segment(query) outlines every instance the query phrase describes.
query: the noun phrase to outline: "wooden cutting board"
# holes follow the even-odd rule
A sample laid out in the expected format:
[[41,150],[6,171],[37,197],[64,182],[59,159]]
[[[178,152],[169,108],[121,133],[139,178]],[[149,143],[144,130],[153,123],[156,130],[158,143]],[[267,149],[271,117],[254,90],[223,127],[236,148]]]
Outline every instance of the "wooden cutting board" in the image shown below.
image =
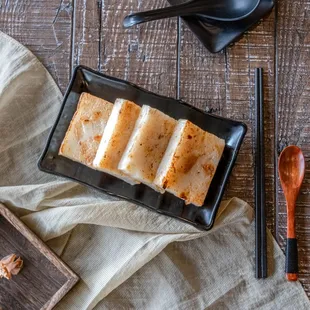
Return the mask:
[[24,263],[23,268],[18,275],[14,275],[10,281],[4,278],[0,279],[0,310],[14,310],[25,309],[29,310],[46,309],[52,309],[61,299],[78,281],[78,276],[49,249],[45,244],[2,204],[0,204],[0,259],[11,254],[15,254],[23,259]]

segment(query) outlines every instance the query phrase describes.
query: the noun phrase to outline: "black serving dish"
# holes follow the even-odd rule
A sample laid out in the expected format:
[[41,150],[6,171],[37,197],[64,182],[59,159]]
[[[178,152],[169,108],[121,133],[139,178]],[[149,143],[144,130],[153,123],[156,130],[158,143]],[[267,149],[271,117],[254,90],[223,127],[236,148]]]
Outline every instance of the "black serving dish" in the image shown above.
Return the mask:
[[[243,19],[236,21],[231,22],[227,22],[215,21],[197,16],[183,17],[183,19],[189,28],[209,51],[213,53],[217,53],[233,42],[239,39],[242,35],[242,34],[248,30],[257,23],[259,22],[259,20],[269,13],[272,9],[274,5],[274,0],[261,0],[258,6],[250,15]],[[166,0],[172,5],[174,5],[186,2],[185,0]]]
[[[235,161],[246,131],[246,127],[243,123],[208,114],[184,102],[152,93],[126,81],[105,75],[82,66],[78,66],[75,70],[63,102],[60,112],[52,129],[46,145],[38,164],[40,170],[53,174],[65,177],[97,189],[105,193],[121,198],[163,214],[185,221],[201,229],[207,230],[212,227],[224,190]],[[75,111],[82,92],[87,92],[112,102],[117,98],[124,98],[133,101],[139,105],[147,104],[177,119],[187,119],[204,129],[218,136],[226,141],[224,152],[206,198],[204,205],[200,208],[193,205],[185,205],[183,201],[169,193],[161,194],[142,184],[132,186],[121,180],[105,173],[94,170],[88,167],[58,155],[59,148]]]

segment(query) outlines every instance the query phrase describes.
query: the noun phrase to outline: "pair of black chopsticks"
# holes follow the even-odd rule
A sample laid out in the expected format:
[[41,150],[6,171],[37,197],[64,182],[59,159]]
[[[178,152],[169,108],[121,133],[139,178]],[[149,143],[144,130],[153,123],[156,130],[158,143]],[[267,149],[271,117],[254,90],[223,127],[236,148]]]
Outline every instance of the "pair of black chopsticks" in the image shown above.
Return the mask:
[[265,199],[265,171],[264,148],[264,117],[263,104],[264,100],[263,89],[263,68],[255,68],[255,90],[256,124],[255,142],[256,146],[255,163],[255,238],[255,246],[256,272],[255,274],[256,278],[267,278],[267,251],[266,228]]

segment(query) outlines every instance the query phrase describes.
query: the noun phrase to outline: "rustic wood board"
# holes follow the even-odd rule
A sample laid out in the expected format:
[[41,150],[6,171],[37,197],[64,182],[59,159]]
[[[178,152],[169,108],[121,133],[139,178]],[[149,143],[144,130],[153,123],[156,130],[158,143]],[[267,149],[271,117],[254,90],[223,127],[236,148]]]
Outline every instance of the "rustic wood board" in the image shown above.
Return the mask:
[[52,75],[63,92],[67,88],[71,67],[71,44],[72,18],[73,6],[71,0],[51,0],[47,1],[35,0],[30,1],[26,0],[18,1],[20,0],[0,0],[0,30],[13,37],[18,41],[28,47],[43,63]]
[[[226,192],[226,197],[238,196],[253,205],[254,193],[253,156],[255,152],[253,141],[254,124],[253,71],[254,66],[261,66],[265,69],[266,127],[266,170],[268,225],[284,250],[286,226],[285,204],[283,194],[280,188],[276,169],[279,152],[288,144],[298,144],[305,152],[306,163],[310,164],[309,127],[310,110],[307,106],[310,99],[310,0],[293,0],[279,1],[273,12],[251,31],[243,36],[240,41],[218,54],[210,54],[187,28],[175,18],[154,22],[125,30],[121,26],[124,15],[134,11],[156,8],[166,5],[166,0],[123,0],[117,3],[111,0],[83,1],[85,0],[0,1],[0,29],[26,45],[40,58],[64,92],[74,64],[83,64],[115,76],[126,79],[155,92],[169,96],[177,96],[200,108],[214,113],[244,121],[248,126],[249,130]],[[307,167],[306,177],[297,206],[297,231],[299,242],[300,266],[300,280],[310,298],[310,212],[308,206],[310,202],[310,171]]]
[[11,280],[4,279],[0,279],[0,310],[10,310],[25,309],[29,310],[44,309],[52,309],[60,300],[77,282],[78,278],[51,250],[2,204],[0,204],[0,258],[4,257],[11,254],[15,254],[23,259],[24,265],[22,269],[18,275],[13,276]]

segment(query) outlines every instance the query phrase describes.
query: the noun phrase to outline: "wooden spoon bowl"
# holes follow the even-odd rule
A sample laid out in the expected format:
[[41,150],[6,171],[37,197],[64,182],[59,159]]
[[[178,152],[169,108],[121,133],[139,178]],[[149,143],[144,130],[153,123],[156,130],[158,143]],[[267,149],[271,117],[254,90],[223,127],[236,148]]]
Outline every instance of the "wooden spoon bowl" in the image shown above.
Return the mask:
[[289,281],[296,281],[298,278],[298,257],[297,242],[295,230],[295,214],[296,202],[304,176],[305,170],[305,161],[301,149],[296,146],[289,146],[284,149],[280,155],[278,168],[281,185],[283,189],[286,201],[287,209],[287,233],[286,256],[286,276]]
[[279,172],[281,183],[285,183],[285,189],[290,188],[290,189],[294,188],[295,189],[300,188],[304,177],[305,167],[305,162],[303,154],[301,150],[296,146],[289,146],[283,150],[280,156],[279,161]]

